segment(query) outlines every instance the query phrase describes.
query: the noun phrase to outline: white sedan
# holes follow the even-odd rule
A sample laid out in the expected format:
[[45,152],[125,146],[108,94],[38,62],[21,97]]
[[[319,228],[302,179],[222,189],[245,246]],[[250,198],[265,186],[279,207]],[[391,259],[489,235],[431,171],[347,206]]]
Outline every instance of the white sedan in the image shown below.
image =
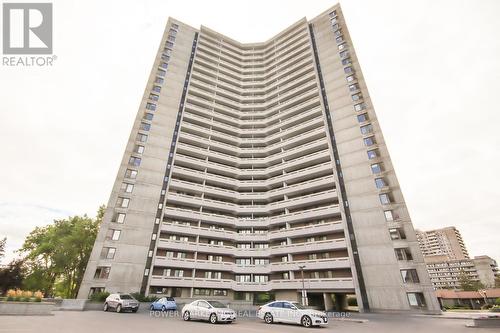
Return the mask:
[[325,325],[328,323],[328,318],[325,312],[306,308],[297,302],[287,301],[274,301],[264,305],[258,309],[258,317],[269,324],[276,322],[301,324],[306,327]]
[[190,321],[188,320],[195,319],[208,320],[210,323],[215,324],[218,322],[225,322],[230,323],[236,319],[236,315],[235,311],[229,308],[225,305],[220,302],[216,301],[196,300],[184,306],[181,311],[182,317],[185,321]]

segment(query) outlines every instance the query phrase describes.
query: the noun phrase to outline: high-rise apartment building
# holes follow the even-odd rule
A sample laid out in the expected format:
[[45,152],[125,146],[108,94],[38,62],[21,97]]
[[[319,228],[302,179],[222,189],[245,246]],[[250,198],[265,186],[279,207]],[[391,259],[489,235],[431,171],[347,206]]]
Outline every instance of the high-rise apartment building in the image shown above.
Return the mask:
[[416,233],[419,244],[423,255],[424,255],[426,262],[449,260],[453,260],[470,259],[467,250],[460,233],[455,227],[447,227],[444,228],[426,231],[417,230]]
[[338,5],[309,21],[304,18],[265,42],[248,44],[239,42],[207,28],[196,29],[169,18],[142,100],[79,293],[80,298],[101,290],[170,295],[183,298],[199,297],[257,302],[268,297],[300,300],[304,284],[309,302],[331,307],[333,299],[343,303],[346,294],[355,293],[362,311],[424,309],[439,310],[407,210],[341,9]]

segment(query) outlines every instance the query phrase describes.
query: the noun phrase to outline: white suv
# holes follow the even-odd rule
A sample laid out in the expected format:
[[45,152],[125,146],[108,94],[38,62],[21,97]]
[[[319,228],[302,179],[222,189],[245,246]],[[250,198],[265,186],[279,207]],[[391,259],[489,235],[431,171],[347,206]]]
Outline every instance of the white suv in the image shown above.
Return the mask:
[[296,302],[288,301],[274,301],[264,305],[258,309],[257,315],[267,323],[270,324],[274,322],[291,323],[300,324],[306,327],[325,325],[328,323],[328,318],[325,312],[309,309]]
[[120,294],[110,294],[106,299],[103,308],[104,311],[108,311],[111,308],[115,309],[116,312],[121,312],[125,310],[129,310],[135,313],[139,307],[139,303],[134,297],[129,294]]

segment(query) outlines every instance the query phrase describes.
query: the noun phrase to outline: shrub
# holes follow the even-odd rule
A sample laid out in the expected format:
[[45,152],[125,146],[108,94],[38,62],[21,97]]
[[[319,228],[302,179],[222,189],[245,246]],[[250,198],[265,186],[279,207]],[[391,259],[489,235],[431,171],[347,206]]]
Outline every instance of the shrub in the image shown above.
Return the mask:
[[40,299],[44,297],[44,296],[42,292],[38,290],[39,291],[34,292],[33,296]]
[[348,306],[357,306],[357,299],[353,297],[351,297],[347,299],[347,302]]
[[7,294],[7,297],[16,297],[16,290],[12,289],[9,289],[6,294]]
[[7,301],[14,301],[14,297],[12,296],[8,296],[7,299]]
[[33,292],[31,291],[27,291],[27,290],[25,291],[21,291],[22,295],[24,298],[28,298],[28,299],[32,297],[33,296]]
[[34,302],[41,302],[42,300],[42,299],[37,297],[37,298],[34,299]]
[[481,306],[482,311],[483,310],[486,310],[491,308],[494,306],[490,304],[485,304]]
[[496,298],[495,302],[495,306],[496,305],[500,306],[500,297],[498,298]]
[[100,302],[104,302],[106,299],[110,294],[109,292],[99,292],[95,293],[90,296],[90,300],[93,301]]
[[146,296],[140,293],[132,293],[131,295],[137,300],[140,302],[153,302],[158,299],[157,297],[153,296]]

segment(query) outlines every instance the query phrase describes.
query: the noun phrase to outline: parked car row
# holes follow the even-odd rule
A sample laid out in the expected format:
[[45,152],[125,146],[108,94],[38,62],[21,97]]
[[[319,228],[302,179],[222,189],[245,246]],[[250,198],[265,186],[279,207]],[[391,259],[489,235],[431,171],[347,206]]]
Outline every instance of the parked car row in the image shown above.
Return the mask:
[[[257,316],[268,324],[277,323],[290,323],[297,324],[307,327],[326,325],[328,322],[328,318],[325,312],[307,308],[296,302],[290,301],[272,301],[258,308],[257,312]],[[181,314],[183,321],[196,320],[204,320],[214,324],[223,322],[226,323],[231,323],[236,320],[236,312],[219,301],[209,300],[196,300],[182,307]],[[113,309],[117,312],[128,311],[137,312],[139,307],[139,303],[134,297],[129,294],[111,294],[106,298],[103,309],[105,311]],[[149,311],[166,311],[177,310],[177,305],[174,297],[163,297],[150,304]]]

